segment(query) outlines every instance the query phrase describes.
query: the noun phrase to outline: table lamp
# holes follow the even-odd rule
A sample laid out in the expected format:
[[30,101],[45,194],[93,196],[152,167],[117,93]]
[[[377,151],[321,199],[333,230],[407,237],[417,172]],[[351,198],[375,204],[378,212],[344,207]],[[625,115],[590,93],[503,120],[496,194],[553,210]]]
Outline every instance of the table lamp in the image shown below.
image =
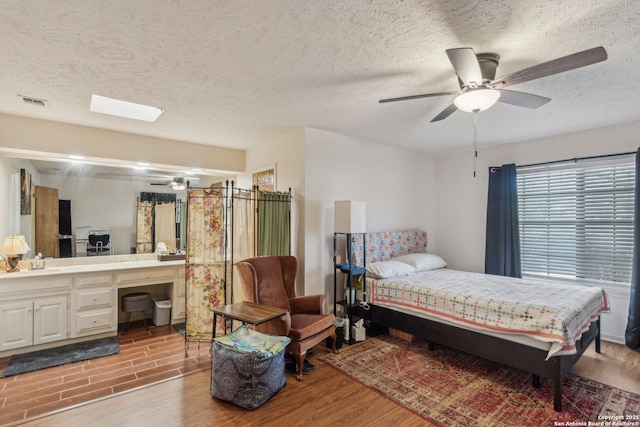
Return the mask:
[[16,272],[20,270],[18,264],[24,254],[30,251],[30,249],[23,235],[13,235],[6,238],[0,250],[0,254],[4,255],[7,261],[7,272]]

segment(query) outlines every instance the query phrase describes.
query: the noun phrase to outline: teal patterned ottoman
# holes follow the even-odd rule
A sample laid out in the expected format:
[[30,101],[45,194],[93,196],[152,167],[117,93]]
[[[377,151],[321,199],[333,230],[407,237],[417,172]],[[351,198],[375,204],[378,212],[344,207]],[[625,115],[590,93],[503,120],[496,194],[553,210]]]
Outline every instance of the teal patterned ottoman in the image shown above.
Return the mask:
[[266,402],[270,397],[286,384],[284,373],[284,351],[291,339],[287,337],[267,335],[242,326],[230,334],[214,339],[211,349],[212,360],[211,383],[210,394],[215,398],[231,402],[246,409],[256,409]]

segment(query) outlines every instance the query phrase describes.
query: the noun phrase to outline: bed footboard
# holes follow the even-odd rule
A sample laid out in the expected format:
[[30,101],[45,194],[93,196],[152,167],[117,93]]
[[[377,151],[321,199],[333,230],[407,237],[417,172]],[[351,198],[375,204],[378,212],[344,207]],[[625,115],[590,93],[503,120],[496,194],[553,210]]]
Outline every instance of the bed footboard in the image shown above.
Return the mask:
[[562,411],[562,377],[569,372],[592,341],[596,341],[596,351],[600,353],[600,318],[594,321],[576,344],[577,353],[569,356],[556,356],[546,360],[547,351],[457,327],[414,316],[372,304],[367,316],[371,322],[413,334],[430,341],[453,348],[502,364],[531,373],[533,377],[533,385],[539,385],[540,377],[550,378],[554,384],[554,411]]

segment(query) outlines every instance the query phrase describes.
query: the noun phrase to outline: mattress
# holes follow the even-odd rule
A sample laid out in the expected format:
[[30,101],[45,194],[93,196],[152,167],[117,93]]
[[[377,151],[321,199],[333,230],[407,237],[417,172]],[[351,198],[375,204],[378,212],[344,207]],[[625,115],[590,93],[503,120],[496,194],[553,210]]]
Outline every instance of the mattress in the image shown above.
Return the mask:
[[527,345],[548,350],[548,357],[576,353],[575,343],[601,313],[609,311],[606,293],[600,288],[529,278],[521,279],[441,268],[388,279],[368,279],[368,302],[385,307]]

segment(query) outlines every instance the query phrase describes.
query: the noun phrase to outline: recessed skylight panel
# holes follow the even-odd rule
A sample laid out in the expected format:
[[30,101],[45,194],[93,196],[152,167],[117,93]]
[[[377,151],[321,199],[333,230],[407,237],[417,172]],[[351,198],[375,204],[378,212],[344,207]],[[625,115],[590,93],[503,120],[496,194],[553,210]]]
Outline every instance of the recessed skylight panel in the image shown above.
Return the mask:
[[132,119],[150,122],[155,122],[165,109],[115,99],[93,94],[91,101],[90,110],[94,112]]

